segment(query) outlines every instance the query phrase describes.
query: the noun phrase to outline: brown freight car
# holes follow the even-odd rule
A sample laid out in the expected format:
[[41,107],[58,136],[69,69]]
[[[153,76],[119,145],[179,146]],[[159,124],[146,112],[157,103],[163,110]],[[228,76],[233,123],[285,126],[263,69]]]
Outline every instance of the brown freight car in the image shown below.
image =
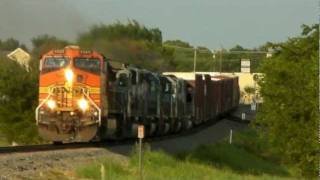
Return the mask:
[[213,96],[213,105],[214,117],[218,116],[221,112],[221,91],[222,81],[221,83],[220,79],[215,78],[211,78],[211,89]]
[[195,124],[199,124],[203,121],[204,117],[204,85],[203,78],[201,74],[196,74],[195,79],[195,95],[194,93],[195,99]]
[[211,76],[207,74],[205,75],[204,76],[204,99],[205,121],[209,121],[208,120],[213,118],[213,113],[212,106],[214,106],[213,98],[214,95],[211,89]]
[[212,78],[221,83],[220,90],[219,99],[220,97],[220,108],[221,106],[219,113],[225,113],[231,110],[237,106],[237,100],[239,100],[239,92],[238,77],[232,77],[224,76],[218,75],[220,76],[213,76]]

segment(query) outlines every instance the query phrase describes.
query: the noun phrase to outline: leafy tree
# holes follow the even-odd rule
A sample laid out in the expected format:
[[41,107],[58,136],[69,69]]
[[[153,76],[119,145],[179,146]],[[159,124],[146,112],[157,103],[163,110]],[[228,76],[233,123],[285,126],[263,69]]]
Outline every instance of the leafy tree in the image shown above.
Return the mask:
[[198,46],[197,49],[201,51],[211,53],[211,50],[208,48],[204,46]]
[[88,45],[94,44],[95,41],[101,38],[103,38],[103,40],[108,40],[108,41],[128,39],[130,40],[145,41],[154,44],[158,44],[159,46],[162,42],[162,35],[161,31],[157,28],[153,28],[149,29],[135,21],[136,20],[129,20],[128,24],[123,24],[119,22],[113,24],[107,25],[102,25],[104,24],[94,26],[87,32],[80,34],[78,38],[78,42],[79,44]]
[[20,143],[24,143],[39,142],[40,140],[39,136],[38,136],[34,118],[34,110],[37,104],[38,91],[37,78],[37,68],[31,68],[28,73],[24,68],[14,61],[7,59],[0,59],[0,128],[1,134],[5,136],[9,143],[13,141]]
[[[32,57],[36,57],[30,61],[29,67],[29,71],[27,71],[17,63],[4,57],[0,58],[0,128],[1,134],[3,134],[9,142],[14,141],[20,143],[36,143],[41,141],[41,139],[38,135],[35,123],[35,117],[34,112],[38,102],[38,70],[39,56],[44,53],[52,49],[58,48],[62,48],[69,43],[67,41],[61,40],[53,36],[46,35],[42,35],[31,39],[34,47],[32,51]],[[7,49],[13,50],[18,46],[23,47],[18,41],[12,40],[8,40],[6,41],[2,41],[1,45],[7,47],[12,47]]]
[[277,43],[267,42],[266,43],[262,45],[257,49],[263,51],[268,51],[271,47],[271,49],[275,49],[278,45]]
[[77,39],[77,43],[82,47],[96,50],[104,54],[107,58],[129,64],[133,64],[143,68],[159,71],[169,70],[174,68],[173,57],[174,50],[173,49],[162,46],[162,32],[157,28],[148,28],[133,20],[128,22],[126,25],[119,22],[108,25],[98,25],[94,26],[87,32],[80,34]]
[[266,134],[270,140],[283,156],[283,160],[295,164],[301,171],[303,175],[313,176],[317,175],[317,168],[319,161],[318,154],[319,150],[317,126],[317,121],[319,117],[318,110],[318,87],[319,83],[318,79],[319,39],[319,32],[318,25],[308,26],[302,26],[303,31],[301,36],[289,39],[288,41],[280,44],[281,50],[271,59],[265,60],[261,70],[264,75],[260,77],[259,82],[261,88],[260,92],[263,98],[263,104],[257,117],[257,123],[266,128]]
[[244,87],[245,94],[246,93],[250,95],[253,95],[255,92],[255,88],[251,86],[248,86]]
[[40,35],[36,37],[32,38],[31,43],[32,41],[33,49],[32,53],[35,57],[39,57],[40,55],[45,53],[53,49],[60,49],[65,47],[65,46],[70,44],[71,43],[65,40],[59,39],[57,37],[44,34],[46,35]]
[[12,38],[11,38],[7,39],[8,40],[2,42],[1,47],[2,50],[11,51],[19,47],[20,44],[19,41]]
[[12,51],[19,47],[25,50],[27,50],[26,46],[25,45],[20,43],[18,40],[11,38],[8,39],[4,41],[1,41],[0,39],[0,50],[5,51]]
[[173,46],[181,47],[186,48],[193,48],[189,43],[184,41],[178,40],[168,40],[164,42],[164,45]]
[[237,45],[235,46],[234,47],[229,50],[231,51],[243,51],[248,50],[239,45]]

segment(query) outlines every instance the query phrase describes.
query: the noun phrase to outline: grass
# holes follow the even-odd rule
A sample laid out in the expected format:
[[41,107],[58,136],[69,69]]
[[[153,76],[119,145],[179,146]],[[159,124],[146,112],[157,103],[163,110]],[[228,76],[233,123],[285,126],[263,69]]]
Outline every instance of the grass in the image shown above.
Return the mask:
[[215,168],[226,169],[231,169],[236,172],[242,174],[257,174],[255,175],[264,174],[269,174],[276,175],[285,176],[289,175],[288,171],[280,165],[267,161],[260,157],[247,151],[243,148],[239,147],[235,145],[231,145],[224,143],[219,143],[214,145],[204,145],[199,147],[194,151],[183,158],[185,160],[199,163],[204,164],[211,166]]
[[[267,152],[265,148],[267,148],[263,139],[259,139],[253,131],[249,131],[235,134],[234,143],[230,145],[225,140],[213,145],[206,145],[200,146],[191,152],[186,152],[175,155],[170,155],[163,152],[158,152],[146,151],[144,154],[144,180],[151,180],[209,180],[213,179],[222,180],[232,179],[236,180],[248,179],[250,180],[263,179],[267,180],[272,179],[294,179],[288,168],[281,166],[277,158],[277,154],[273,152]],[[106,159],[100,161],[92,164],[79,167],[76,171],[77,178],[97,179],[101,179],[101,166],[105,172],[105,180],[120,180],[124,179],[135,180],[139,180],[138,157],[137,153],[133,153],[129,158],[128,162],[124,163],[116,160]]]
[[105,159],[100,162],[97,162],[88,166],[79,167],[76,171],[77,174],[81,176],[80,177],[84,178],[97,179],[101,179],[101,168],[103,168],[105,172],[105,178],[109,180],[112,179],[119,180],[123,179],[127,179],[131,173],[128,169],[126,165],[122,164],[119,162],[112,161],[111,159]]
[[[146,152],[144,156],[144,179],[149,180],[199,180],[197,179],[205,180],[209,180],[213,179],[222,180],[232,179],[236,180],[245,179],[253,180],[260,179],[290,179],[288,178],[270,174],[262,173],[258,175],[256,174],[252,174],[247,171],[240,173],[238,173],[229,167],[223,167],[217,168],[209,164],[201,163],[191,160],[180,160],[174,157],[162,152]],[[76,172],[78,178],[95,179],[101,179],[101,164],[103,164],[106,180],[126,180],[124,179],[133,180],[139,180],[138,157],[135,153],[130,159],[128,164],[124,164],[106,159],[88,166],[79,167]]]

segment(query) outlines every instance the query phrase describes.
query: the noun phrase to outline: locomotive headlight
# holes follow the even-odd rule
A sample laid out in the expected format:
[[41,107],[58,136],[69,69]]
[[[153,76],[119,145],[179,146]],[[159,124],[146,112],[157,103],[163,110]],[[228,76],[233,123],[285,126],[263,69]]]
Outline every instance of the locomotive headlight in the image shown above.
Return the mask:
[[65,77],[68,83],[72,83],[74,74],[72,70],[70,69],[66,69],[65,72]]
[[80,99],[79,101],[78,99],[78,104],[79,108],[83,111],[86,111],[89,107],[88,101],[84,99]]
[[48,100],[47,102],[47,106],[52,110],[56,108],[56,102],[53,100]]

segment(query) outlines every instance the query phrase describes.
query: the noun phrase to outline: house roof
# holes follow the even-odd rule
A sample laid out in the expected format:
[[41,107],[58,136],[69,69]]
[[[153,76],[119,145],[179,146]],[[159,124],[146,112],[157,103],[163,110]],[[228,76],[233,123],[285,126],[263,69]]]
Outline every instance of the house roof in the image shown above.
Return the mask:
[[18,61],[20,63],[24,62],[28,62],[30,59],[30,54],[23,50],[24,49],[18,48],[8,54],[7,57],[11,59],[12,60]]

